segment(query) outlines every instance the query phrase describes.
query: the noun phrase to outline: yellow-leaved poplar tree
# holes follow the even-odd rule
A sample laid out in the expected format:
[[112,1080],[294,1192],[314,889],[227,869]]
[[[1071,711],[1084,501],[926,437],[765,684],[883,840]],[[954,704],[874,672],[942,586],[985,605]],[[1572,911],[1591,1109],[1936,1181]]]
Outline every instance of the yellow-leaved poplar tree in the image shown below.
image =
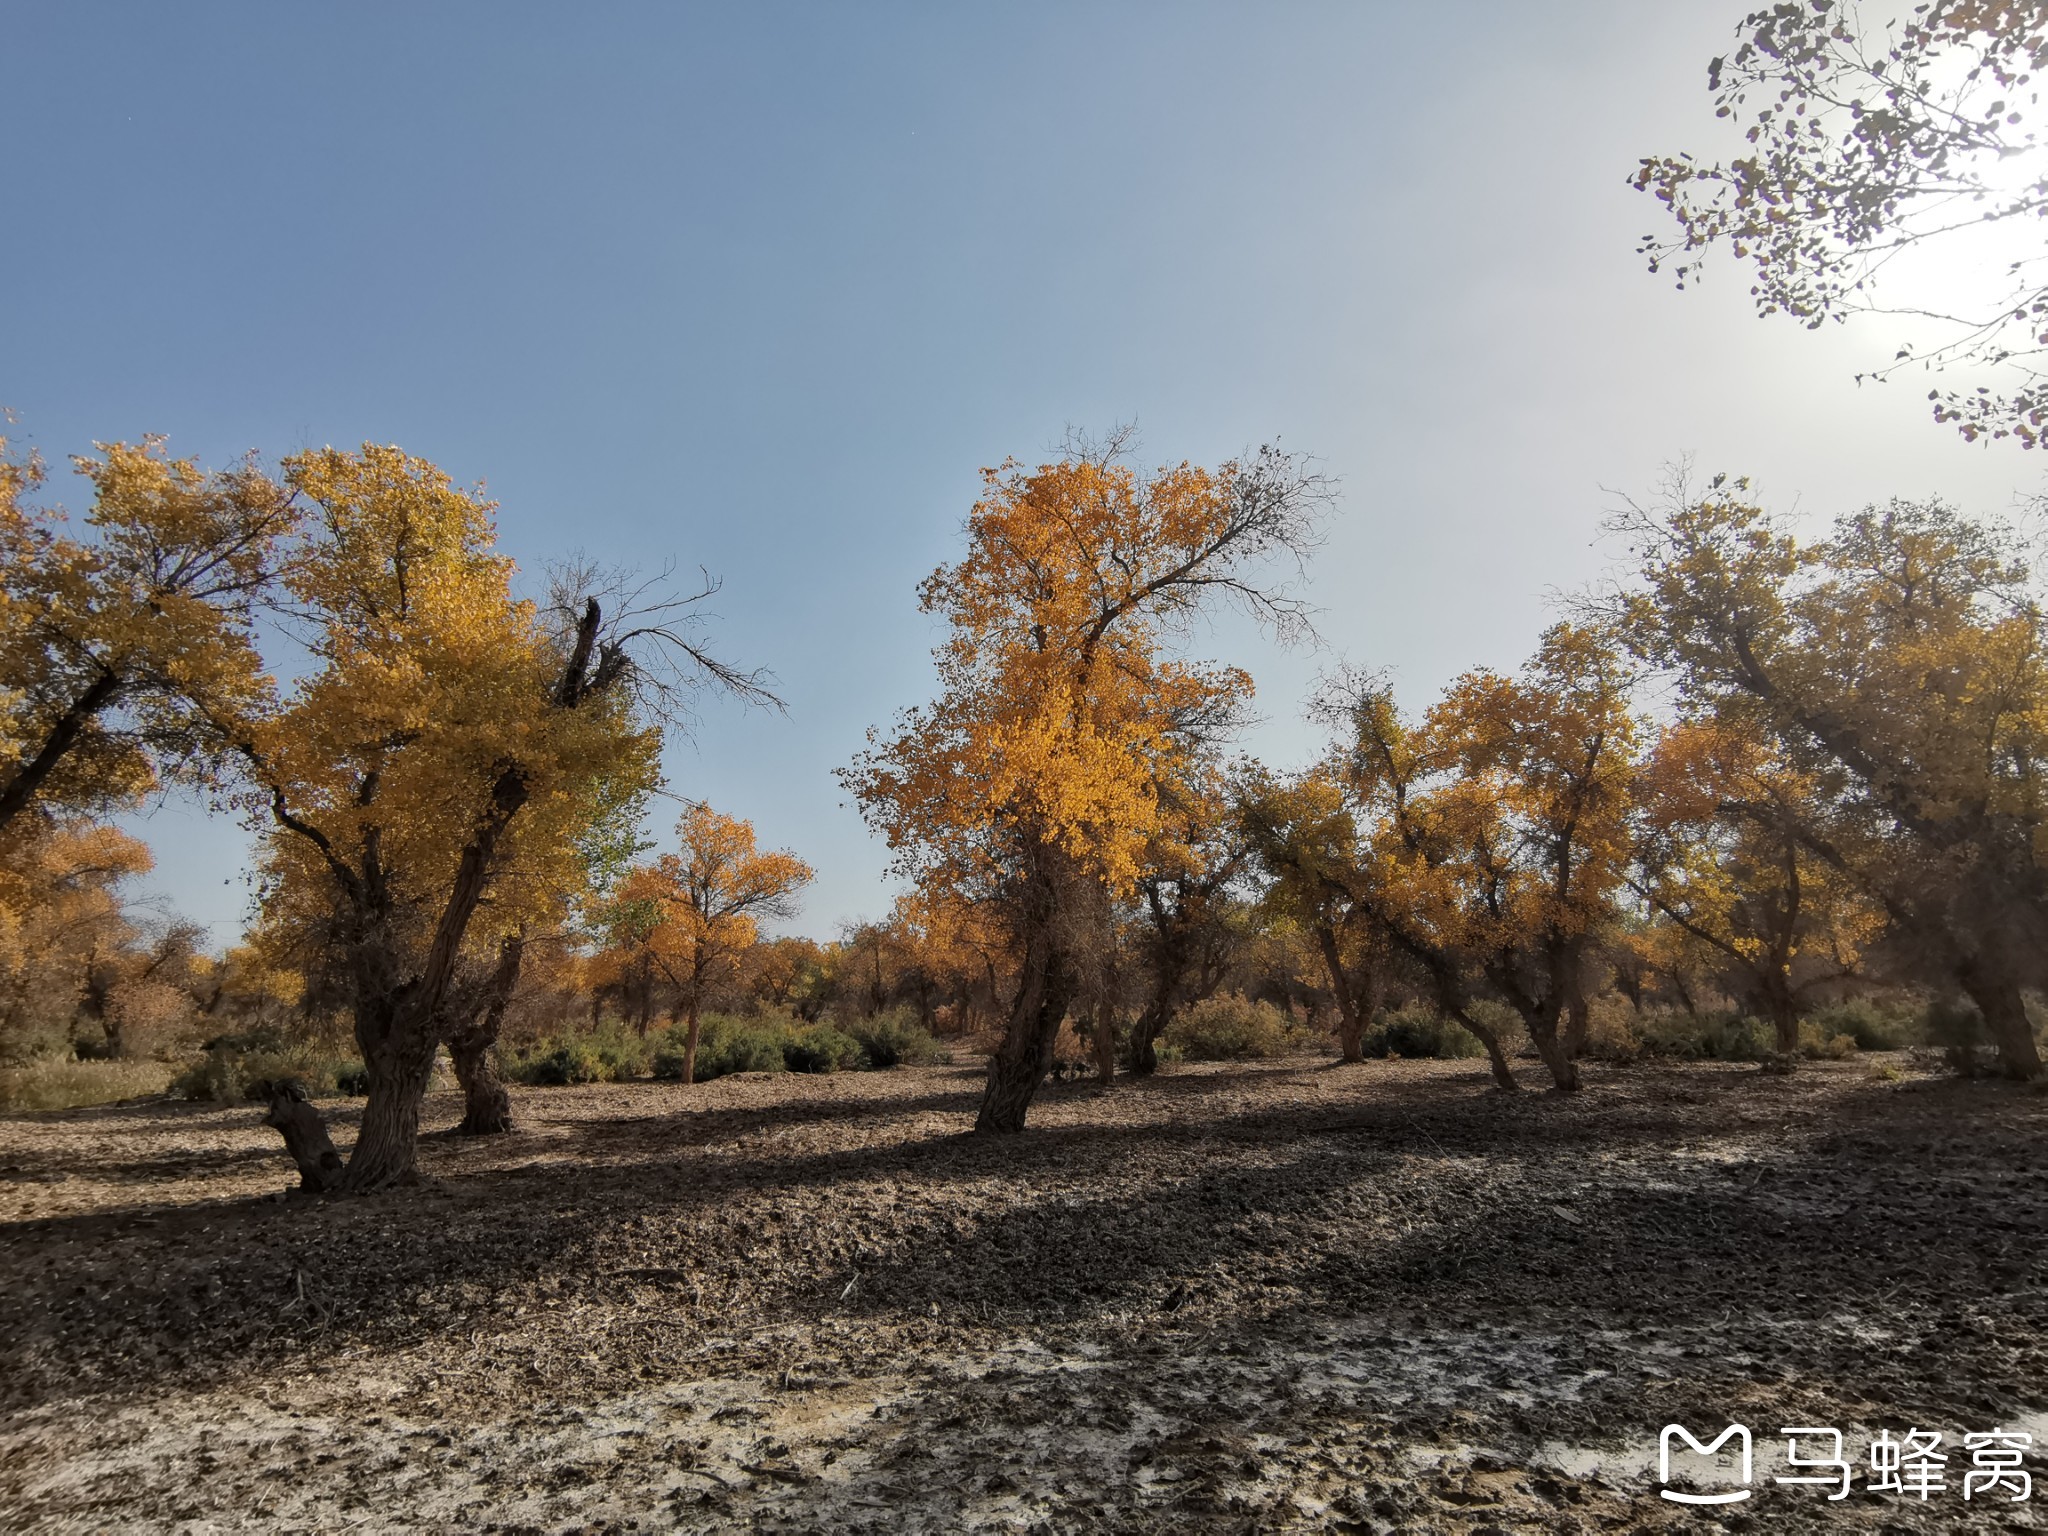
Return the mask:
[[1637,546],[1641,576],[1617,603],[1622,629],[1641,656],[1671,673],[1688,710],[1763,741],[1810,785],[1825,815],[1806,829],[1806,844],[1883,906],[1891,926],[1887,948],[1916,980],[1965,992],[1981,1012],[2008,1074],[2033,1079],[2044,1070],[2022,994],[2048,981],[2048,629],[2027,568],[2008,535],[1937,502],[1895,501],[1844,517],[1826,540],[1800,541],[1751,500],[1745,482],[1719,477],[1697,494],[1675,479],[1660,506],[1629,509],[1618,521]]
[[[421,1099],[479,909],[490,897],[489,928],[571,886],[579,846],[608,808],[656,784],[659,730],[648,714],[649,649],[702,656],[679,637],[673,613],[636,628],[608,622],[596,597],[541,606],[513,596],[511,562],[496,550],[491,504],[400,449],[368,445],[355,454],[327,448],[285,460],[286,481],[306,506],[310,532],[286,579],[311,663],[280,697],[216,723],[240,756],[249,808],[267,826],[273,891],[311,890],[352,1012],[369,1084],[368,1105],[342,1184],[360,1191],[407,1178],[413,1170]],[[759,691],[751,680],[709,662],[713,677]]]
[[97,456],[74,461],[95,491],[82,538],[72,536],[60,511],[30,503],[44,473],[35,457],[10,456],[0,439],[0,830],[39,807],[53,813],[101,811],[128,803],[154,783],[160,771],[204,770],[216,740],[202,725],[211,716],[244,708],[261,690],[261,668],[251,634],[252,617],[297,520],[291,496],[249,461],[218,474],[167,456],[161,437],[137,445],[101,444]]
[[681,1081],[693,1084],[703,1001],[714,982],[735,969],[758,939],[761,920],[792,915],[797,894],[815,878],[813,868],[786,850],[760,850],[752,823],[723,814],[700,802],[689,806],[677,823],[679,850],[631,872],[621,884],[617,902],[626,914],[621,968],[629,974],[637,964],[659,973],[675,989],[686,1028]]
[[1663,733],[1644,765],[1638,792],[1638,842],[1631,885],[1654,912],[1712,954],[1734,990],[1773,1025],[1779,1066],[1789,1066],[1799,1046],[1799,1019],[1813,990],[1850,977],[1885,926],[1882,908],[1833,860],[1822,853],[1828,811],[1813,779],[1775,754],[1769,736],[1710,718],[1676,723]]
[[963,559],[934,573],[919,590],[923,611],[943,618],[950,633],[936,652],[940,697],[904,713],[844,774],[871,825],[886,835],[900,870],[922,885],[1006,908],[1019,976],[1007,1030],[992,1060],[976,1127],[985,1134],[1018,1132],[1051,1062],[1055,1037],[1081,986],[1080,961],[1103,937],[1111,900],[1132,889],[1159,825],[1159,793],[1195,748],[1221,730],[1252,686],[1242,670],[1191,665],[1168,648],[1216,600],[1233,597],[1284,629],[1302,623],[1301,608],[1280,589],[1258,586],[1252,572],[1273,556],[1299,556],[1310,544],[1326,490],[1292,458],[1272,448],[1213,470],[1185,464],[1141,476],[1122,461],[1115,441],[1027,471],[1013,462],[985,472],[985,491],[968,516]]

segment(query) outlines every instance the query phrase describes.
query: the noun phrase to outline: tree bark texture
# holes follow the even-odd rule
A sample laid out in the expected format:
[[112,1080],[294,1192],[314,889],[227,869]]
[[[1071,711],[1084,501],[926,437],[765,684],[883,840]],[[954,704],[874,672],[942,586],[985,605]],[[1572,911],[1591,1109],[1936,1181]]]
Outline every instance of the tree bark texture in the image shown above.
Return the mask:
[[281,1132],[287,1151],[300,1172],[302,1190],[323,1194],[339,1186],[345,1168],[319,1112],[308,1102],[304,1090],[297,1083],[280,1083],[273,1088],[263,1124]]
[[1002,1043],[991,1057],[984,1092],[975,1127],[977,1134],[1014,1134],[1022,1131],[1033,1096],[1052,1064],[1054,1044],[1075,990],[1075,981],[1066,957],[1060,953],[1045,922],[1028,937],[1018,995]]
[[1497,1087],[1506,1092],[1519,1091],[1520,1086],[1514,1076],[1508,1059],[1497,1033],[1473,1018],[1464,1009],[1453,1010],[1453,1016],[1459,1024],[1478,1039],[1487,1052],[1492,1073]]
[[465,1095],[465,1112],[457,1134],[468,1135],[502,1134],[513,1130],[509,1092],[496,1067],[496,1048],[503,1017],[517,983],[523,952],[523,935],[510,935],[502,941],[498,963],[472,1013],[447,1032],[447,1042],[454,1068]]
[[2008,977],[1981,966],[1963,968],[1957,978],[1982,1015],[1999,1057],[2000,1069],[2005,1076],[2026,1082],[2043,1077],[2043,1069],[2032,1025],[2027,1016],[2020,987]]
[[1094,1011],[1092,1042],[1098,1081],[1105,1088],[1113,1083],[1116,1064],[1114,1020],[1114,1013],[1107,1003],[1099,1003]]
[[1364,1027],[1351,986],[1343,965],[1335,931],[1329,923],[1318,922],[1316,926],[1317,942],[1328,972],[1339,1015],[1338,1031],[1341,1059],[1349,1064],[1362,1060],[1362,1042]]

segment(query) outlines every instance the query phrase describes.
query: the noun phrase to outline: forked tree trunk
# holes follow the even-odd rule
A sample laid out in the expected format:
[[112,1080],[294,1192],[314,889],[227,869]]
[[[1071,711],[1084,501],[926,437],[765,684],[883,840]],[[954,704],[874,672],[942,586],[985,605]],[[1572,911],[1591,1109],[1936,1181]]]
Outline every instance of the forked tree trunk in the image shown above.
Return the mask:
[[1981,966],[1959,970],[1958,981],[1979,1010],[1998,1052],[2001,1070],[2005,1076],[2020,1080],[2034,1080],[2043,1077],[2043,1065],[2018,984]]
[[1018,995],[1002,1042],[990,1060],[984,1094],[975,1125],[976,1134],[1013,1134],[1022,1132],[1032,1098],[1051,1066],[1055,1041],[1076,987],[1065,957],[1058,952],[1049,933],[1042,930],[1029,936]]
[[1555,1008],[1539,1006],[1521,1011],[1533,1044],[1552,1076],[1556,1089],[1561,1092],[1575,1092],[1582,1086],[1578,1066],[1569,1053],[1558,1033]]
[[447,1042],[455,1072],[465,1095],[465,1115],[457,1130],[460,1135],[504,1134],[513,1130],[508,1090],[496,1067],[496,1048],[503,1017],[517,983],[523,952],[523,936],[514,934],[502,940],[499,961],[472,1016],[448,1032]]
[[1318,944],[1328,971],[1339,1015],[1338,1031],[1341,1059],[1349,1064],[1361,1061],[1364,1024],[1342,963],[1341,956],[1334,929],[1328,923],[1317,923],[1316,930]]

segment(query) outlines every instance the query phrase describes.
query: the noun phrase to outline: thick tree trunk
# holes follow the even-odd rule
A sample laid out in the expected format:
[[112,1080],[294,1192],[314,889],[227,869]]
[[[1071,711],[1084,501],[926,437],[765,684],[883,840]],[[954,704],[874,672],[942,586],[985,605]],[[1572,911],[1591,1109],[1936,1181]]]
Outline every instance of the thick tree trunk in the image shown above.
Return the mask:
[[975,1127],[976,1134],[1016,1134],[1023,1130],[1031,1101],[1052,1063],[1054,1044],[1075,988],[1066,958],[1057,951],[1050,934],[1042,929],[1028,938],[1020,987],[1002,1043],[991,1058],[983,1097]]
[[1573,1060],[1580,1059],[1585,1053],[1590,1038],[1590,1011],[1588,1002],[1581,990],[1575,990],[1566,1005],[1566,1022],[1564,1036],[1564,1046],[1567,1053]]
[[2002,1073],[2017,1080],[2034,1080],[2043,1077],[2043,1067],[2031,1023],[2027,1017],[2020,988],[2008,978],[1991,973],[1987,968],[1971,967],[1958,972],[1958,980],[1984,1017],[1987,1029],[1997,1049]]
[[1164,1028],[1166,1011],[1159,999],[1155,998],[1135,1022],[1127,1049],[1128,1069],[1134,1075],[1150,1075],[1156,1073],[1158,1065],[1156,1042]]
[[1459,1024],[1475,1036],[1487,1051],[1490,1067],[1497,1087],[1503,1091],[1518,1092],[1520,1086],[1515,1078],[1503,1047],[1496,1032],[1472,1018],[1466,1011],[1459,1009],[1452,1014]]
[[416,1152],[421,1107],[438,1045],[433,1031],[422,1023],[406,1028],[393,1028],[380,1044],[367,1040],[359,1020],[358,1041],[364,1051],[368,1093],[360,1129],[341,1187],[356,1194],[414,1181]]
[[461,1027],[449,1030],[447,1041],[454,1069],[465,1094],[465,1115],[457,1130],[460,1135],[502,1134],[513,1130],[508,1089],[496,1069],[496,1048],[503,1017],[517,983],[523,952],[523,935],[511,935],[502,941],[499,960],[473,1017]]
[[1556,1089],[1561,1092],[1575,1092],[1582,1086],[1579,1070],[1560,1037],[1555,1007],[1535,1006],[1519,1008],[1532,1041],[1539,1055],[1550,1072]]
[[1792,1072],[1797,1065],[1799,1048],[1799,1019],[1797,1003],[1790,989],[1789,978],[1783,976],[1767,977],[1760,990],[1766,1016],[1773,1029],[1774,1041],[1773,1058],[1766,1066],[1777,1072]]
[[1106,1087],[1113,1084],[1116,1064],[1115,1053],[1114,1013],[1106,1003],[1099,1003],[1094,1011],[1092,1044],[1099,1084]]
[[514,1131],[508,1087],[497,1070],[495,1039],[472,1034],[448,1042],[451,1061],[464,1094],[465,1112],[456,1134],[467,1136],[502,1134]]
[[1328,971],[1339,1015],[1338,1033],[1342,1060],[1350,1064],[1362,1060],[1362,1041],[1364,1026],[1347,976],[1344,970],[1334,929],[1328,923],[1317,923],[1316,930],[1318,944]]
[[307,1100],[304,1090],[295,1083],[280,1083],[273,1089],[263,1123],[280,1131],[288,1151],[300,1173],[302,1190],[323,1194],[339,1186],[344,1172],[343,1161],[334,1148],[322,1116]]

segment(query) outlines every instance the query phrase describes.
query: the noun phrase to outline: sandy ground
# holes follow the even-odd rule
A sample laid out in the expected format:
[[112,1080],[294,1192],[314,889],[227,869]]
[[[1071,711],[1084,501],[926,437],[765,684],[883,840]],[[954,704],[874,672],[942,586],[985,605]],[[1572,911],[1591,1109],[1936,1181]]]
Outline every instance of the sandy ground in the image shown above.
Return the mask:
[[[448,1136],[453,1098],[432,1099],[421,1187],[371,1199],[283,1199],[291,1171],[255,1109],[155,1104],[0,1119],[0,1526],[10,1530],[1417,1531],[2048,1529],[2048,1098],[2000,1083],[1872,1079],[1867,1059],[1776,1078],[1729,1066],[1594,1068],[1585,1094],[1498,1096],[1469,1062],[1185,1068],[1113,1089],[1047,1088],[1025,1137],[997,1143],[962,1136],[979,1078],[972,1067],[522,1092],[522,1133],[472,1144]],[[1838,1426],[1859,1465],[1872,1434],[1941,1430],[1947,1487],[1929,1499],[1785,1486],[1783,1425]],[[1751,1500],[1696,1515],[1657,1497],[1657,1431],[1672,1420],[1709,1435],[1738,1420],[1757,1436]],[[1963,1501],[1964,1432],[2031,1432],[2035,1500]],[[1702,1490],[1734,1476],[1692,1462]]]

